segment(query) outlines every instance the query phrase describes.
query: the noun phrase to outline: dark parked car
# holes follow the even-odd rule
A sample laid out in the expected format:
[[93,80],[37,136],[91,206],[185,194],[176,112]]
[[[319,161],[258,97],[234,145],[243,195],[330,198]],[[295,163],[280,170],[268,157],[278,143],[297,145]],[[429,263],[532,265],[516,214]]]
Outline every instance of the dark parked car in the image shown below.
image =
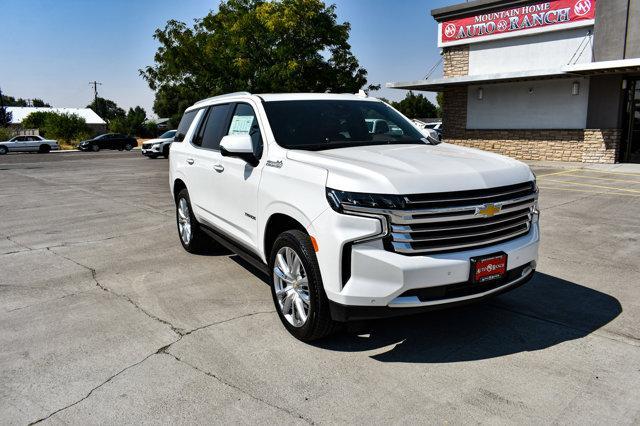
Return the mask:
[[113,133],[99,135],[90,140],[82,141],[78,147],[81,151],[92,151],[96,152],[102,149],[110,149],[125,150],[129,151],[138,145],[137,141],[135,138],[121,134]]

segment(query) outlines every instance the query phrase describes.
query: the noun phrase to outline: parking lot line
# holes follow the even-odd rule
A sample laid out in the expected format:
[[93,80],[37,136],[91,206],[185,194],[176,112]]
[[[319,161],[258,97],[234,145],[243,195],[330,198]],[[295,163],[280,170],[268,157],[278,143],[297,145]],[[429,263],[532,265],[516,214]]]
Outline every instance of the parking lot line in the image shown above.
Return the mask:
[[640,197],[640,194],[614,193],[610,192],[596,191],[592,191],[583,189],[579,189],[570,187],[543,186],[542,186],[537,186],[541,189],[559,190],[564,191],[577,192],[584,193],[588,193],[600,195],[611,195],[627,197]]
[[558,172],[549,173],[540,175],[536,175],[537,179],[539,179],[546,176],[558,175],[563,174],[568,174],[577,171],[581,170],[579,169],[569,169],[571,170],[566,170]]
[[636,193],[640,194],[640,190],[622,188],[607,186],[590,184],[578,182],[549,179],[546,179],[545,182],[551,182],[563,184],[582,186],[593,188],[598,188],[610,190],[627,192]]
[[640,180],[636,180],[620,179],[610,178],[591,176],[586,176],[578,174],[569,174],[564,176],[570,176],[581,177],[589,179],[605,180],[610,181],[620,182],[631,183],[640,184]]
[[586,172],[593,173],[605,174],[622,175],[636,176],[640,176],[640,173],[626,172],[619,172],[603,170],[587,169],[575,169],[574,171]]

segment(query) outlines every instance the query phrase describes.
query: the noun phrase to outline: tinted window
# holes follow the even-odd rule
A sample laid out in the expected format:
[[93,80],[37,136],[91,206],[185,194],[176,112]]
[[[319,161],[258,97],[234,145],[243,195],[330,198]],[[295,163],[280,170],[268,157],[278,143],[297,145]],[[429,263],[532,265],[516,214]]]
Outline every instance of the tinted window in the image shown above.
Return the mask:
[[192,110],[184,113],[179,124],[174,140],[176,142],[182,142],[198,111],[199,110]]
[[210,107],[205,122],[201,127],[197,138],[193,142],[203,148],[218,150],[220,142],[224,132],[230,106],[227,104],[223,105],[217,105]]
[[171,130],[164,133],[160,136],[159,137],[159,138],[164,139],[172,138],[175,136],[176,132],[175,130]]
[[347,100],[306,100],[304,101],[274,101],[265,103],[265,109],[277,143],[286,148],[316,150],[365,145],[423,143],[424,136],[404,117],[382,102]]
[[229,125],[227,135],[244,134],[251,135],[254,152],[259,159],[262,154],[262,141],[260,128],[253,108],[247,104],[242,103],[237,104]]

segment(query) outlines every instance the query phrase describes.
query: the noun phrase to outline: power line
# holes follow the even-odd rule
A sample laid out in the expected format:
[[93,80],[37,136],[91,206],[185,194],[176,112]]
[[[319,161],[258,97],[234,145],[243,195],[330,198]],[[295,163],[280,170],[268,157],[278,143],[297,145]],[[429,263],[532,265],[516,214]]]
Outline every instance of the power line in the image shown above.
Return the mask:
[[93,85],[94,91],[94,102],[97,109],[97,101],[98,95],[97,86],[102,84],[101,82],[93,81],[94,82],[89,82],[89,85]]

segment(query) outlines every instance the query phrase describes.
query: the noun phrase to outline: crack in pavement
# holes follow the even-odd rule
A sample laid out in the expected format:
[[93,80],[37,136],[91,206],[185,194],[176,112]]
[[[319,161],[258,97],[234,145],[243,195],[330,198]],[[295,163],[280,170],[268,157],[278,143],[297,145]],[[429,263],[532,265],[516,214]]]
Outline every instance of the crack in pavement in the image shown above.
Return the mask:
[[97,273],[95,269],[54,251],[48,247],[47,250],[54,254],[67,260],[90,271],[93,280],[96,286],[104,291],[114,295],[125,300],[135,307],[138,310],[150,318],[168,326],[174,333],[180,336],[185,335],[185,330],[176,327],[168,321],[161,318],[147,311],[127,295],[115,292],[100,283],[97,278]]
[[236,390],[256,401],[286,413],[295,418],[300,419],[311,425],[317,424],[311,419],[301,414],[281,406],[272,403],[254,395],[235,385],[224,380],[218,376],[212,373],[202,369],[190,363],[169,352],[165,351],[163,353],[173,358],[177,361],[205,375],[214,379],[220,383],[228,387]]
[[[48,247],[46,249],[55,255],[67,260],[89,271],[96,286],[102,290],[111,294],[128,302],[135,308],[150,318],[162,324],[167,326],[178,336],[175,340],[152,353],[147,355],[142,359],[120,370],[93,388],[82,398],[68,405],[54,411],[44,417],[29,423],[29,425],[36,424],[48,419],[54,415],[78,404],[90,397],[95,391],[108,383],[116,377],[126,371],[142,363],[154,355],[159,354],[166,354],[187,365],[207,375],[216,379],[222,383],[241,392],[254,399],[296,417],[306,421],[307,423],[314,424],[314,422],[297,413],[291,411],[285,408],[274,405],[255,396],[247,392],[236,386],[226,382],[214,375],[198,368],[180,359],[176,356],[168,352],[169,348],[180,341],[185,337],[202,330],[239,319],[262,314],[273,314],[275,310],[253,312],[222,320],[217,321],[188,330],[181,329],[175,326],[170,322],[159,317],[151,313],[142,307],[127,295],[121,294],[113,291],[99,282],[97,275],[96,269],[83,264],[73,259],[56,252]],[[66,295],[62,297],[67,297],[72,295]]]
[[292,412],[284,408],[273,405],[254,396],[238,387],[225,382],[217,377],[198,368],[186,362],[181,360],[174,355],[168,352],[169,348],[180,341],[185,337],[193,333],[207,328],[239,319],[260,314],[272,313],[276,311],[267,311],[255,312],[241,315],[231,318],[214,322],[206,325],[195,328],[179,335],[177,339],[166,345],[161,347],[154,352],[147,355],[139,361],[136,362],[123,368],[90,390],[85,396],[74,402],[56,410],[45,416],[29,423],[29,426],[45,421],[53,416],[82,402],[90,397],[94,392],[110,382],[121,374],[132,368],[141,364],[150,358],[155,355],[164,354],[171,356],[180,362],[209,376],[215,378],[222,383],[241,392],[254,399],[272,407],[279,409],[304,420],[312,424],[315,424],[301,415]]

